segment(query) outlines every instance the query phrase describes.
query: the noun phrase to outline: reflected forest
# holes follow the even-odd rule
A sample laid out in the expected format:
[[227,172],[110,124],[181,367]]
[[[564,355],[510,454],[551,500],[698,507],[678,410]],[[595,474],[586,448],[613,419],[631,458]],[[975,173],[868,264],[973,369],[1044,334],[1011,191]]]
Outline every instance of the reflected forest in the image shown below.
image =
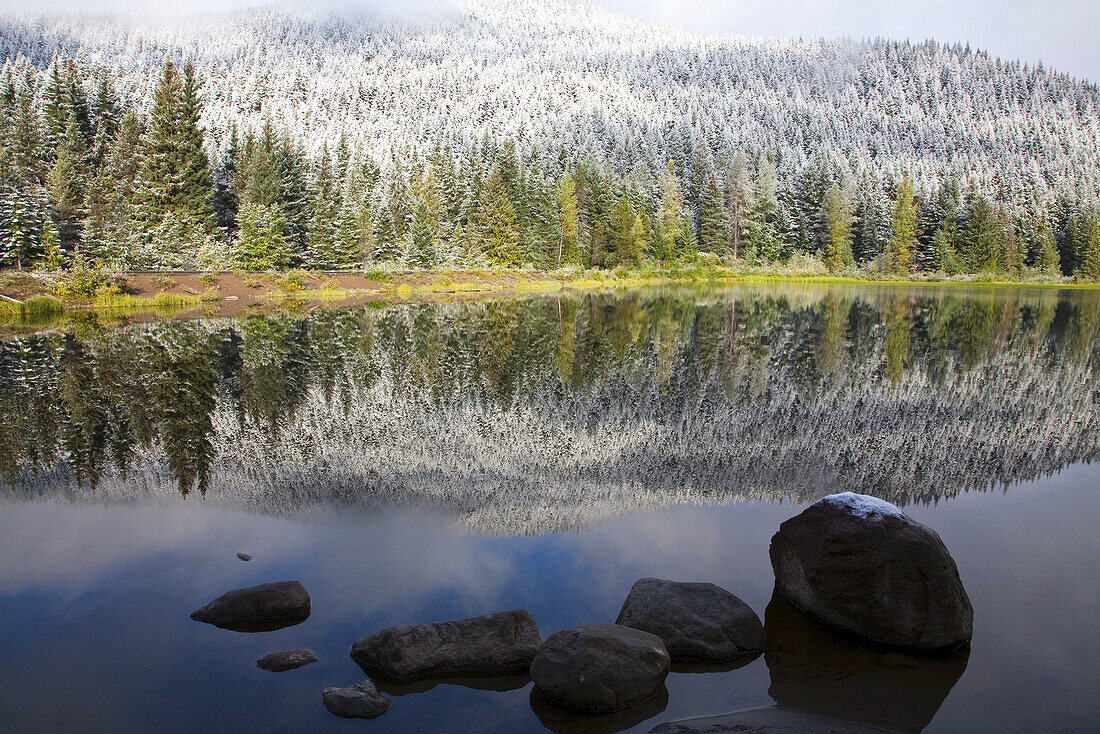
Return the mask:
[[177,321],[109,328],[88,317],[55,332],[0,339],[0,470],[8,496],[122,500],[177,493],[281,515],[315,509],[417,504],[454,514],[473,531],[508,534],[577,529],[629,509],[764,498],[804,501],[844,489],[873,494],[902,506],[1028,480],[1098,456],[1100,294],[1085,291],[828,287],[677,289],[537,297],[519,300],[327,310],[305,315],[253,315],[237,320]]

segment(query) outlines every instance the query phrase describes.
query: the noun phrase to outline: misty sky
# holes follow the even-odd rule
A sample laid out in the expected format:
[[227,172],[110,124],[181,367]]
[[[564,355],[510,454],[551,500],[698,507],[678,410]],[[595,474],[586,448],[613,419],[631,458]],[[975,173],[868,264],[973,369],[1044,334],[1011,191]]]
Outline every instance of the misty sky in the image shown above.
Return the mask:
[[[1094,0],[833,0],[603,0],[636,16],[703,33],[726,33],[753,37],[846,36],[857,38],[878,36],[919,41],[930,37],[945,42],[960,40],[1004,58],[1018,58],[1033,64],[1041,59],[1047,66],[1095,81],[1100,80],[1100,44],[1094,40],[1100,25],[1100,2]],[[0,0],[0,10],[7,12],[47,11],[82,12],[145,12],[156,6],[200,11],[266,4],[259,0],[87,0]],[[396,11],[406,15],[455,7],[460,0],[328,0],[325,4]]]

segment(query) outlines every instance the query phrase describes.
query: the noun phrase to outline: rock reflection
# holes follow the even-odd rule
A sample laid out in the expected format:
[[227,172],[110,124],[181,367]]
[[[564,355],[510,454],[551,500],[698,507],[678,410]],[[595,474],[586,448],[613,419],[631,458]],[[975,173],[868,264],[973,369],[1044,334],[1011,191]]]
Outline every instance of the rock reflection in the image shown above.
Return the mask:
[[252,315],[241,321],[170,322],[108,331],[85,323],[69,331],[0,340],[0,475],[16,497],[119,501],[197,489],[229,504],[289,516],[316,509],[417,505],[443,509],[477,532],[508,534],[578,529],[622,512],[680,503],[780,498],[801,503],[841,489],[869,493],[903,506],[1035,478],[1100,456],[1097,355],[1100,296],[1091,292],[1013,289],[743,287],[554,296],[515,301],[323,311],[302,317]]
[[776,591],[765,611],[766,650],[765,658],[771,677],[770,695],[782,708],[806,710],[835,717],[850,718],[917,733],[928,725],[966,668],[969,650],[945,656],[916,656],[897,651],[869,646],[813,620],[795,608]]
[[522,688],[531,682],[530,676],[526,674],[516,674],[514,675],[477,677],[470,676],[430,678],[423,679],[403,684],[391,682],[380,676],[373,676],[372,680],[380,692],[395,697],[427,692],[440,685],[454,685],[477,690],[504,692]]
[[557,734],[612,734],[631,728],[664,712],[667,707],[669,699],[668,690],[664,688],[653,698],[643,703],[618,712],[606,714],[589,714],[573,712],[558,705],[541,692],[537,687],[533,687],[530,700],[532,710],[546,729]]

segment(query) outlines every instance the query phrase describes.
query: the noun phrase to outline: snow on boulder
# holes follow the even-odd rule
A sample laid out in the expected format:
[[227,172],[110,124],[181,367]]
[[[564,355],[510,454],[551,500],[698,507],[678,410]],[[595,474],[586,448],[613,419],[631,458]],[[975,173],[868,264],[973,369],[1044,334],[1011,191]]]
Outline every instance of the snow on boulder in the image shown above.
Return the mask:
[[926,651],[954,648],[969,643],[973,628],[973,612],[955,563],[937,533],[910,518],[893,505],[876,498],[850,493],[827,496],[782,524],[771,540],[770,555],[778,591],[802,611],[835,627],[879,644]]

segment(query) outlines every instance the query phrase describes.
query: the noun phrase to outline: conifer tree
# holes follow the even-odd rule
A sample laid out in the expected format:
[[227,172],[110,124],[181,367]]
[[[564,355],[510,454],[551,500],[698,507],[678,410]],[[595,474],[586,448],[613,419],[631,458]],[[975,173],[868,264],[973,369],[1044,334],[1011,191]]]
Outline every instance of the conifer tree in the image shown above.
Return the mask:
[[960,242],[959,253],[968,272],[991,272],[997,270],[1002,261],[1004,249],[1004,233],[993,207],[985,197],[979,194],[972,197],[969,213],[959,238]]
[[84,139],[74,115],[70,114],[67,133],[55,156],[54,163],[47,177],[47,186],[51,207],[51,215],[59,237],[59,245],[65,252],[75,252],[80,244],[86,208],[86,192],[88,184],[85,178],[90,166]]
[[727,207],[721,190],[715,177],[711,176],[707,180],[703,193],[700,208],[699,240],[701,249],[706,252],[718,254],[724,253],[727,248],[729,226],[727,216]]
[[569,263],[579,263],[579,252],[577,246],[578,204],[575,181],[569,172],[565,172],[559,182],[557,190],[557,202],[559,222],[559,237],[556,261],[557,268]]
[[1076,260],[1078,264],[1074,274],[1077,279],[1091,281],[1100,281],[1100,218],[1095,211],[1088,211],[1080,216],[1080,221],[1076,235]]
[[1043,210],[1036,223],[1032,241],[1032,264],[1034,268],[1045,275],[1056,276],[1061,275],[1061,263],[1056,241],[1051,226],[1047,212]]
[[193,68],[188,63],[182,76],[173,63],[168,61],[156,89],[142,156],[142,166],[137,185],[138,215],[145,231],[152,231],[171,213],[179,220],[188,220],[189,225],[208,232],[213,226],[213,213],[209,203],[211,192],[207,159],[202,146],[202,131],[199,126],[200,102]]
[[286,269],[290,263],[290,248],[285,233],[286,223],[285,216],[277,205],[273,204],[266,205],[249,202],[241,206],[238,236],[234,244],[233,255],[236,266],[249,270]]
[[492,264],[503,267],[517,267],[521,262],[518,231],[515,220],[515,212],[509,199],[499,168],[494,166],[487,180],[477,218],[477,229],[483,251]]
[[917,214],[913,194],[913,186],[906,175],[899,186],[894,205],[891,220],[892,235],[886,251],[886,267],[892,272],[898,274],[908,273],[912,260],[912,252],[916,238]]
[[850,203],[846,194],[834,183],[826,193],[822,213],[826,238],[826,265],[833,271],[853,263],[852,246],[852,233],[851,226],[852,216]]
[[688,224],[683,214],[684,202],[674,162],[669,161],[660,179],[661,196],[654,233],[654,255],[661,260],[668,260],[674,258],[682,251],[687,249],[686,245],[690,235]]
[[749,236],[748,218],[752,199],[752,183],[749,175],[746,156],[739,152],[732,160],[726,175],[727,220],[729,229],[728,234],[729,247],[734,258],[739,258],[743,247]]
[[336,249],[337,227],[340,205],[339,196],[333,177],[332,162],[326,145],[314,170],[313,185],[310,200],[309,228],[307,238],[306,265],[312,269],[331,270],[337,268],[338,262]]
[[610,225],[609,249],[612,255],[611,262],[628,266],[635,264],[643,256],[637,240],[636,225],[637,216],[626,197],[622,196],[618,200],[613,208]]

